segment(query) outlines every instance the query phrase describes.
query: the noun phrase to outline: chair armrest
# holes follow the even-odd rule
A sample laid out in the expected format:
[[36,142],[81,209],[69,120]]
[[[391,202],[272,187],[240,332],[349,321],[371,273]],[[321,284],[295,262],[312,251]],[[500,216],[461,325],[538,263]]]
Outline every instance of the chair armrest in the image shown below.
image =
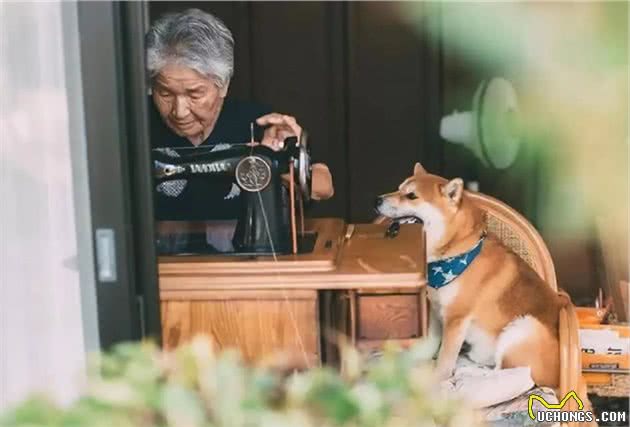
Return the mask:
[[570,347],[570,335],[568,315],[566,308],[564,307],[560,309],[559,318],[559,354],[560,358],[559,367],[560,365],[559,374],[559,388],[560,398],[568,393],[570,389],[569,359]]
[[[561,309],[559,316],[560,373],[559,389],[561,396],[558,397],[561,398],[571,391],[579,393],[578,386],[580,385],[581,369],[581,351],[579,343],[579,323],[574,307],[571,303]],[[570,410],[576,410],[577,403],[571,398],[571,405]],[[586,396],[578,396],[581,398],[586,398]]]

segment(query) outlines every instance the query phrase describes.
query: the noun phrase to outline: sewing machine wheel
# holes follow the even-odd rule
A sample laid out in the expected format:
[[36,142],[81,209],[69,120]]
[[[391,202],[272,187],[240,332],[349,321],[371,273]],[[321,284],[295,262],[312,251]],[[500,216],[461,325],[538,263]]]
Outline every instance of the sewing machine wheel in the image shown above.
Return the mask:
[[297,161],[298,167],[297,173],[298,177],[298,184],[304,201],[308,202],[310,200],[311,190],[311,182],[312,178],[310,156],[308,148],[308,134],[303,130],[299,140],[298,163]]

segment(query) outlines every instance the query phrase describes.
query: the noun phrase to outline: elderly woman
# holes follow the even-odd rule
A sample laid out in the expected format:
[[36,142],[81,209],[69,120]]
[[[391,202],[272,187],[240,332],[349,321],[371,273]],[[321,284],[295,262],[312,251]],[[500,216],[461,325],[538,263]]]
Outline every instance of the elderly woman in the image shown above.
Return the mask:
[[[179,13],[166,15],[154,23],[146,37],[147,61],[153,104],[151,122],[152,148],[187,148],[215,146],[219,149],[230,143],[250,142],[250,124],[255,123],[255,140],[275,150],[280,149],[285,138],[300,135],[301,127],[294,117],[273,112],[268,108],[254,103],[238,101],[227,97],[229,85],[234,69],[233,52],[234,42],[231,32],[220,20],[195,8]],[[189,181],[158,187],[156,206],[157,220],[187,220],[228,219],[237,217],[240,188],[233,182],[218,182],[214,183]],[[317,163],[312,166],[312,198],[316,200],[327,199],[333,195],[332,179],[326,164]]]

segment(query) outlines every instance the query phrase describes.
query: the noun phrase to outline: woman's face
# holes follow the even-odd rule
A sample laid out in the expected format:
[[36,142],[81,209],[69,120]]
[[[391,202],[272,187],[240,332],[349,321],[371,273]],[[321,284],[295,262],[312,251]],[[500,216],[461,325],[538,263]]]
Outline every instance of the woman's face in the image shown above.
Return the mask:
[[162,118],[169,127],[177,134],[195,141],[202,142],[209,134],[215,123],[227,92],[227,87],[219,89],[213,79],[207,77],[188,67],[176,65],[166,65],[153,81],[152,94],[154,102]]

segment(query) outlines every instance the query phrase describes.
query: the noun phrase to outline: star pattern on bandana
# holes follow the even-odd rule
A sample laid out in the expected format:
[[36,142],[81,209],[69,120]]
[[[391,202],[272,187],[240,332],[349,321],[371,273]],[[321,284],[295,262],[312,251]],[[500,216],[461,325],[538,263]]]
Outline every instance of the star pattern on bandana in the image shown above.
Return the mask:
[[483,242],[485,238],[485,233],[470,251],[461,254],[428,263],[428,285],[434,288],[440,288],[448,284],[460,276],[473,261],[481,250]]
[[452,270],[450,270],[446,273],[442,274],[443,277],[445,281],[449,282],[453,280],[453,279],[457,277],[455,274],[453,274]]

